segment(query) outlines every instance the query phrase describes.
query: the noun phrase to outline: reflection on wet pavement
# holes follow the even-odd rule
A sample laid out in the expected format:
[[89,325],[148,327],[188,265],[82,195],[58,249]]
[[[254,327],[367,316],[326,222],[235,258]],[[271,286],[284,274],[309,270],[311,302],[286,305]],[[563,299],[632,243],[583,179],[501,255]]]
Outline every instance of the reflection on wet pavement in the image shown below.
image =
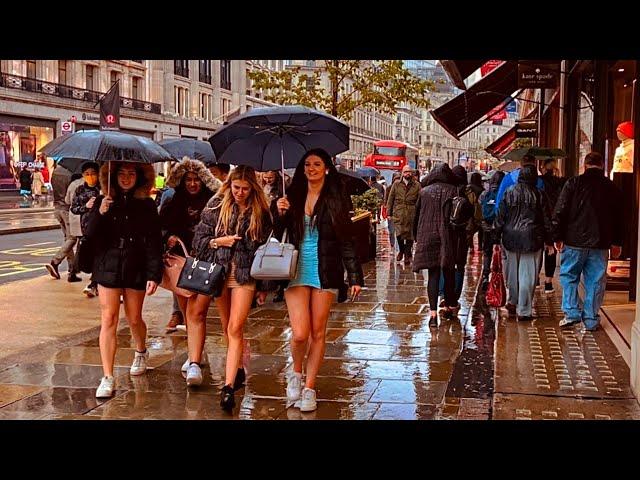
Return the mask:
[[[98,401],[94,397],[102,372],[97,338],[58,351],[45,362],[15,365],[0,372],[0,419],[38,418],[61,419],[276,419],[280,420],[363,419],[394,419],[577,418],[580,411],[563,385],[582,393],[595,387],[602,399],[598,405],[586,407],[583,418],[637,418],[623,377],[626,373],[601,331],[591,335],[555,331],[557,306],[551,299],[536,298],[542,317],[526,325],[517,324],[487,307],[477,289],[481,256],[470,254],[460,310],[454,319],[439,319],[437,326],[429,326],[429,307],[426,295],[426,278],[400,263],[389,260],[384,250],[377,261],[364,265],[367,285],[358,302],[333,305],[328,324],[325,360],[317,379],[318,410],[307,414],[286,405],[286,377],[292,368],[289,343],[291,335],[285,303],[269,304],[253,310],[246,325],[243,361],[247,376],[246,386],[236,393],[237,406],[231,415],[219,409],[219,391],[223,384],[226,347],[218,314],[213,306],[208,314],[203,369],[204,383],[199,387],[187,388],[180,367],[187,357],[186,332],[164,333],[170,307],[148,326],[149,369],[145,376],[129,377],[128,370],[135,350],[128,327],[119,332],[116,360],[116,397]],[[568,395],[551,401],[544,400],[544,379],[556,395]],[[494,387],[494,348],[497,373]],[[539,395],[530,402],[528,393]]]

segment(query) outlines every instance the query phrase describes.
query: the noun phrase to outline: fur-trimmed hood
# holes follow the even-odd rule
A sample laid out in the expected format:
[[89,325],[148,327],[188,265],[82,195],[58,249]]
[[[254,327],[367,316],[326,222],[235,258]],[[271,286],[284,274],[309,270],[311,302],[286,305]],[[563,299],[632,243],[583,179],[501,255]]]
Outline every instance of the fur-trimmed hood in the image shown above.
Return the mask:
[[196,173],[206,188],[215,194],[221,186],[222,184],[219,180],[215,178],[204,164],[203,162],[191,159],[187,157],[183,157],[183,160],[173,168],[167,181],[167,186],[175,189],[180,185],[185,174],[191,172]]
[[[150,197],[151,191],[154,187],[156,174],[153,165],[134,162],[130,162],[135,166],[139,176],[134,193],[134,198],[144,199]],[[102,193],[106,196],[108,189],[109,165],[111,168],[111,191],[117,190],[117,177],[116,172],[120,164],[129,162],[111,161],[103,164],[100,169],[99,177]],[[140,177],[142,174],[142,180]]]

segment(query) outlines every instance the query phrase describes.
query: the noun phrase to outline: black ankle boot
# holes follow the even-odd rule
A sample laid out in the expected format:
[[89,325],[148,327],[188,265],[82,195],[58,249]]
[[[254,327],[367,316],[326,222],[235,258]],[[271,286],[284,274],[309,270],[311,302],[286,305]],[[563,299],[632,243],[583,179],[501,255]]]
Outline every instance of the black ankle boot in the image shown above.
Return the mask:
[[234,391],[236,391],[244,387],[244,385],[246,378],[245,372],[244,368],[239,368],[236,375],[233,387]]
[[222,409],[229,412],[235,407],[235,403],[234,392],[232,385],[226,385],[222,388],[220,400],[220,405]]

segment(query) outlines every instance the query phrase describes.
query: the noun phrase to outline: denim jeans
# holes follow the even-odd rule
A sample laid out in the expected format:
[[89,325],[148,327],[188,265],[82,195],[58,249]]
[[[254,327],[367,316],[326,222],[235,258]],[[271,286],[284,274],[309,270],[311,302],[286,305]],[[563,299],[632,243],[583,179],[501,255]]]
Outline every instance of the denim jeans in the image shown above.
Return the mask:
[[[600,322],[599,310],[603,301],[606,284],[606,270],[608,258],[608,249],[590,249],[565,246],[561,254],[560,273],[560,282],[563,290],[562,295],[562,310],[568,319],[576,321],[583,320],[585,328],[590,329],[597,327]],[[579,298],[578,290],[581,274],[583,278],[585,295],[584,302]]]

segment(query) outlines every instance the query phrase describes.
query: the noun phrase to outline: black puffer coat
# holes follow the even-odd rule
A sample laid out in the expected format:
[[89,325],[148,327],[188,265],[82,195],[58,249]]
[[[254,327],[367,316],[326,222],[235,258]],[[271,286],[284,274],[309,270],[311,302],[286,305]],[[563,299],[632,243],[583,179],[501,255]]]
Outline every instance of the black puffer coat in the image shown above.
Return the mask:
[[104,163],[100,170],[100,183],[103,192],[107,191],[108,167],[110,163],[112,170],[111,176],[112,182],[111,193],[114,197],[114,203],[105,215],[100,214],[99,209],[104,196],[97,197],[93,207],[87,215],[87,228],[84,234],[90,240],[94,250],[94,259],[91,278],[99,284],[109,288],[128,288],[145,291],[147,281],[154,281],[160,283],[163,273],[162,252],[160,223],[155,202],[148,196],[154,183],[155,173],[151,165],[137,164],[138,178],[138,185],[132,193],[118,194],[115,186],[117,162]]
[[[221,246],[217,249],[212,249],[209,244],[212,239],[226,235],[222,233],[216,234],[215,230],[218,223],[220,209],[221,197],[213,196],[201,214],[201,219],[195,229],[195,233],[192,244],[193,249],[199,259],[209,262],[214,262],[224,266],[226,274],[230,272],[232,260],[236,265],[235,276],[237,283],[241,285],[251,282],[250,269],[258,247],[266,242],[272,229],[272,222],[270,212],[265,212],[262,219],[262,238],[253,242],[247,233],[250,222],[250,216],[248,210],[242,218],[238,227],[239,215],[239,209],[237,204],[233,203],[233,210],[229,221],[228,234],[232,235],[237,234],[243,238],[235,243],[233,247],[225,247]],[[267,281],[256,280],[256,287],[258,291],[271,291],[277,289],[277,282]]]
[[[352,226],[350,222],[338,226],[334,226],[329,210],[325,202],[317,207],[317,225],[319,237],[318,241],[319,271],[320,284],[323,289],[339,289],[338,302],[346,301],[348,288],[344,281],[346,267],[348,284],[364,286],[364,274],[356,253]],[[277,238],[282,238],[285,227],[289,233],[289,242],[298,249],[302,239],[297,236],[292,226],[292,218],[290,211],[283,216],[279,216],[276,212],[274,233]],[[348,203],[351,209],[350,201],[346,195],[343,201]]]
[[456,236],[452,229],[446,225],[443,211],[445,202],[457,195],[457,188],[453,183],[452,173],[448,165],[443,163],[438,163],[429,174],[426,181],[426,187],[422,189],[416,207],[416,212],[414,224],[414,236],[416,240],[416,248],[412,266],[414,272],[424,269],[439,267],[453,267],[456,262]]
[[88,216],[90,209],[86,207],[86,204],[91,198],[99,196],[100,190],[99,185],[92,187],[85,183],[77,187],[70,210],[74,215],[80,215],[81,230],[84,234],[87,228]]
[[521,169],[517,185],[506,191],[502,199],[494,222],[497,238],[502,239],[502,243],[507,250],[515,252],[526,253],[536,252],[542,249],[544,245],[551,245],[551,225],[545,202],[545,198],[536,187],[538,177],[536,167],[532,165],[526,165]]

